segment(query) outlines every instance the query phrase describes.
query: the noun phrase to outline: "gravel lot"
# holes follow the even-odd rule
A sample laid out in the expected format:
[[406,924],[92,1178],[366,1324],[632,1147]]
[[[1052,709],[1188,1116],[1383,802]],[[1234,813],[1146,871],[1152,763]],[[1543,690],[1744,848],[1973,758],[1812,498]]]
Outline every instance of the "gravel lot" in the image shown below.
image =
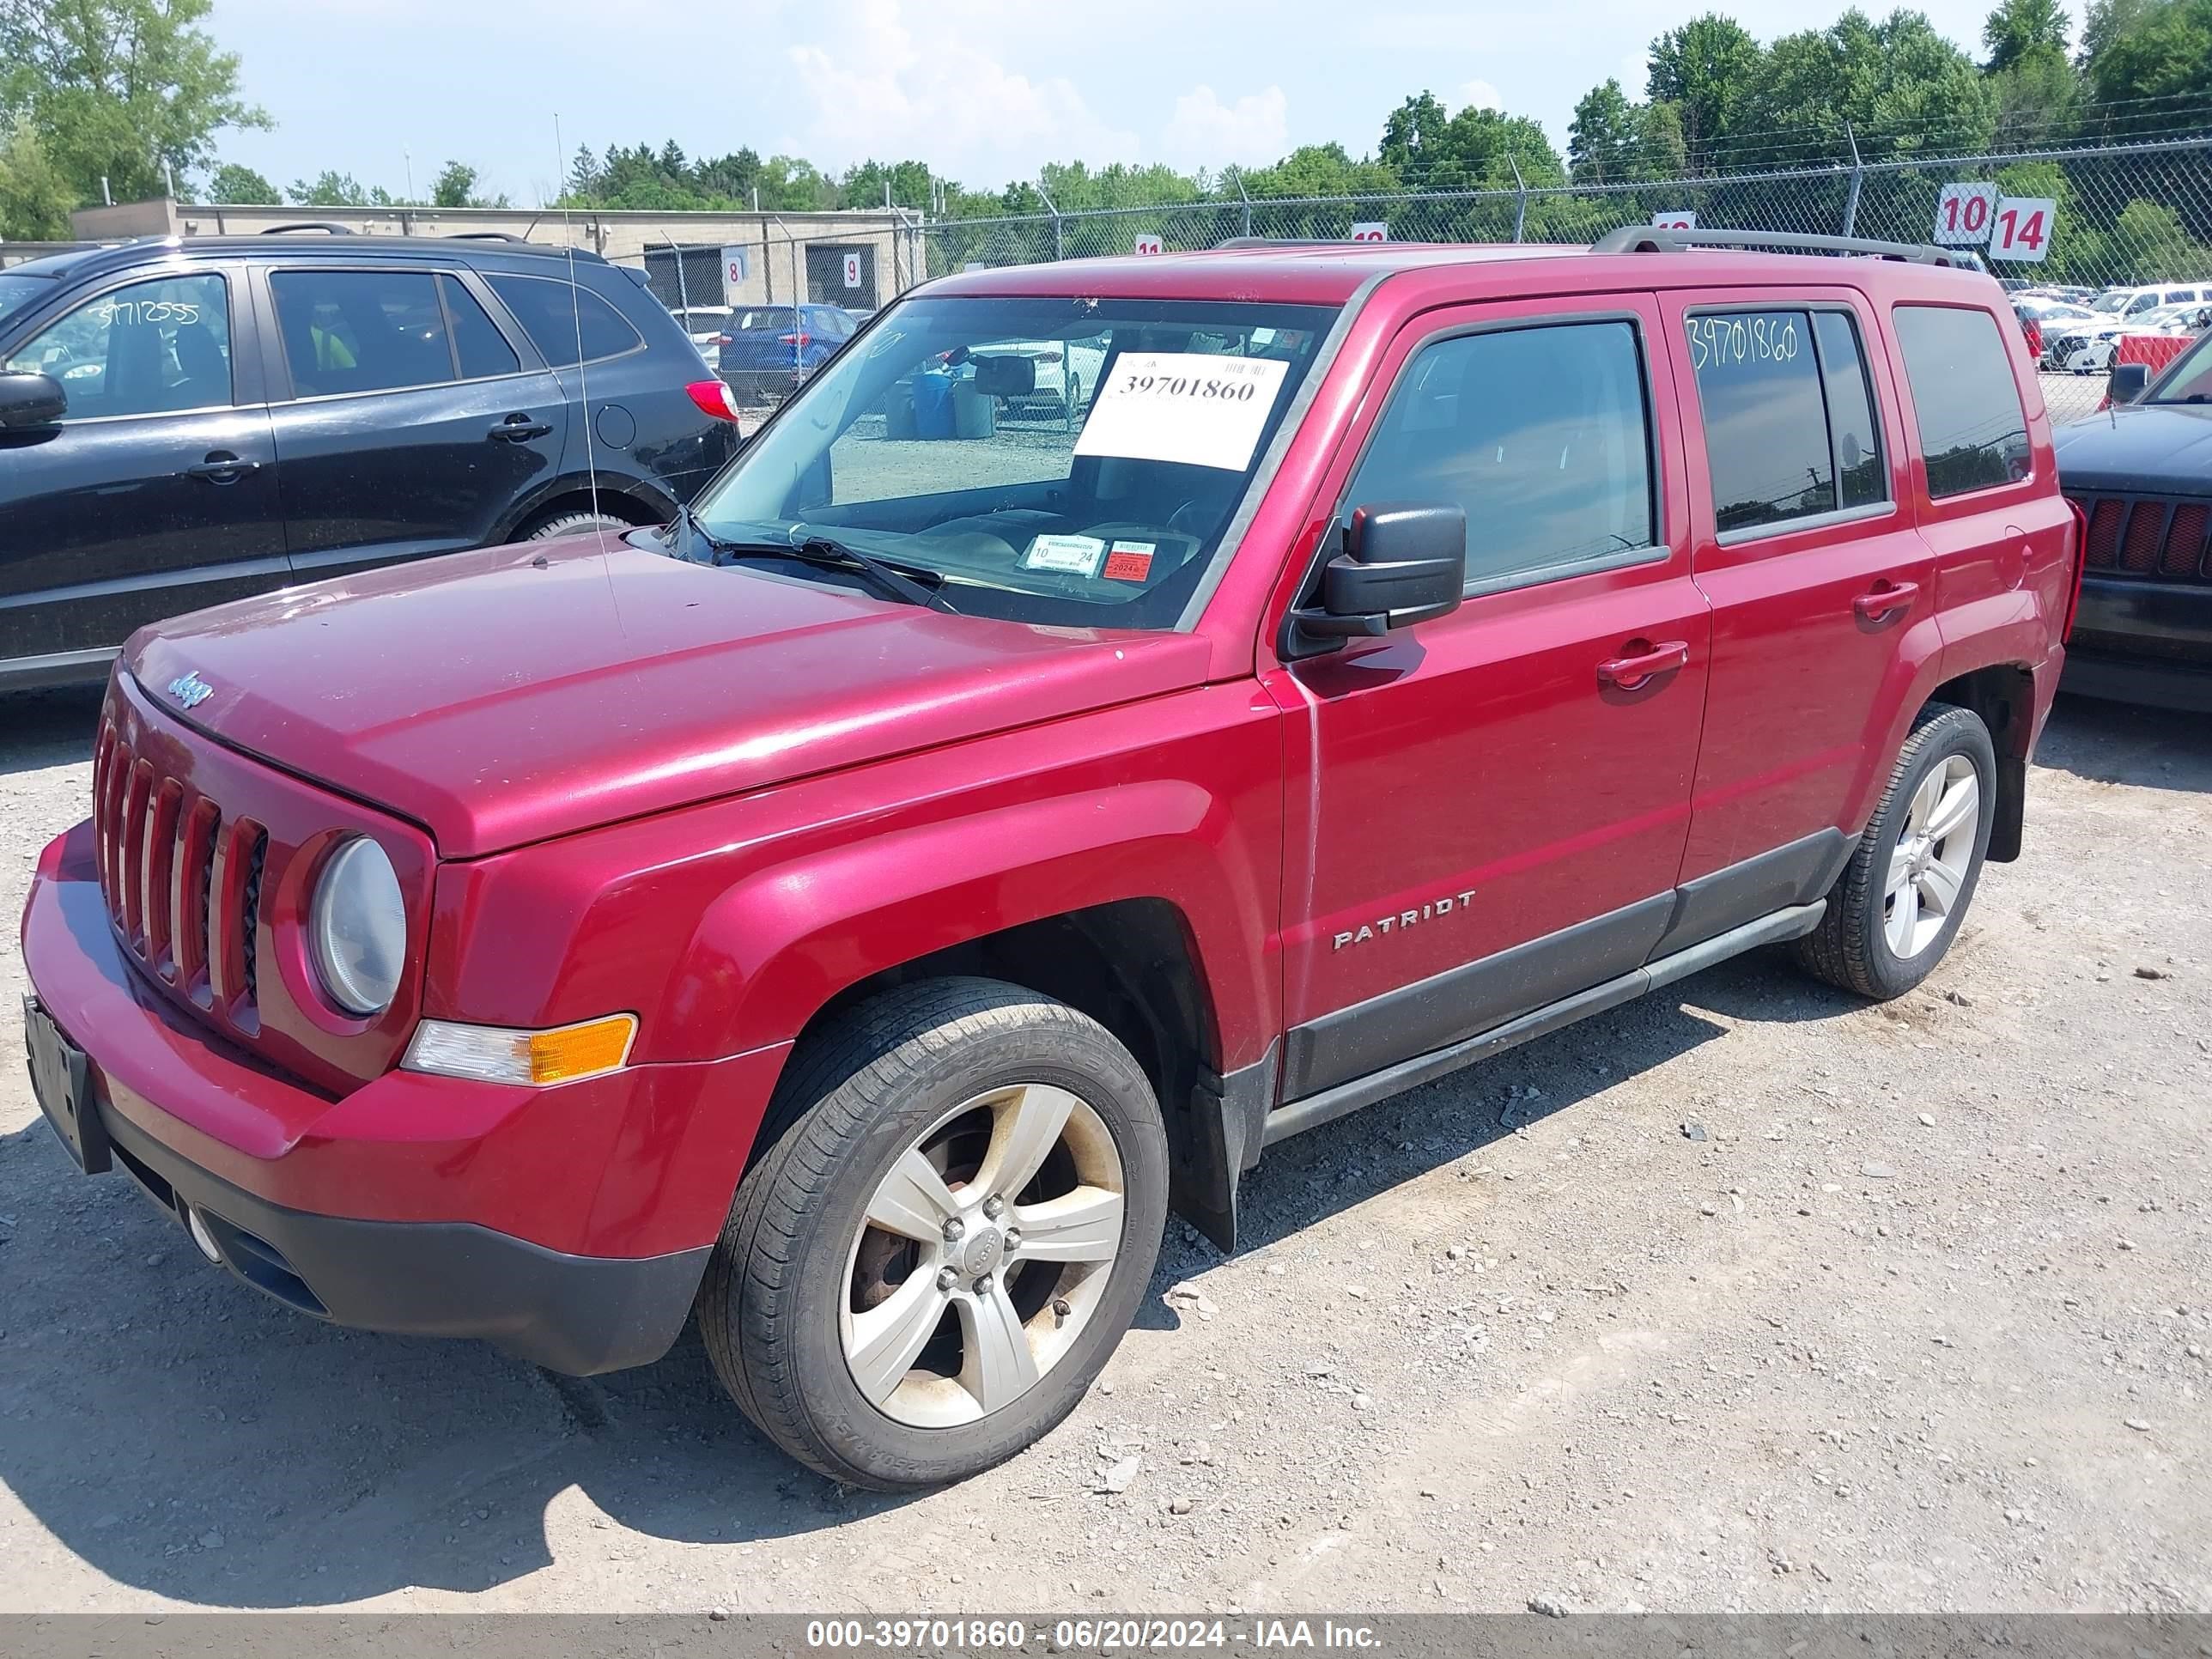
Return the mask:
[[[1176,1227],[1142,1322],[1071,1423],[1029,1455],[960,1489],[902,1501],[844,1492],[781,1461],[714,1390],[695,1338],[658,1367],[587,1383],[556,1381],[479,1346],[350,1334],[298,1318],[212,1270],[125,1179],[75,1178],[12,1062],[0,1071],[0,1609],[37,1611],[369,1605],[382,1608],[884,1610],[1521,1608],[1537,1597],[1575,1609],[2212,1609],[2212,1251],[2205,1109],[2212,1079],[2212,734],[2200,720],[2063,702],[2033,775],[2027,858],[1990,871],[1949,963],[1921,993],[1878,1009],[1808,986],[1771,955],[1748,958],[1278,1148],[1251,1188],[1252,1246],[1225,1262]],[[93,697],[49,696],[0,707],[0,908],[15,916],[35,847],[83,812]],[[19,1053],[13,936],[0,953],[0,1047]]]

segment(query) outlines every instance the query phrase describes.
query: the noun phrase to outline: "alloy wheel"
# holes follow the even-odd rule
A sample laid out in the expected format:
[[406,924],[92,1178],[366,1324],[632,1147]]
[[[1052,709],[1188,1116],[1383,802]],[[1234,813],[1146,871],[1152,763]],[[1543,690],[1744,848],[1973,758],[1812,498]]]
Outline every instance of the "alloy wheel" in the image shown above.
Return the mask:
[[1981,805],[1979,777],[1969,756],[1954,753],[1928,772],[1914,793],[1888,866],[1884,891],[1884,929],[1888,949],[1901,962],[1916,957],[1936,944],[1955,907],[1973,861]]
[[846,1363],[862,1395],[888,1418],[916,1427],[948,1427],[975,1421],[1022,1398],[1072,1349],[1099,1306],[1121,1248],[1127,1192],[1121,1156],[1099,1115],[1075,1094],[1051,1085],[1023,1082],[966,1099],[913,1141],[876,1187],[848,1254],[839,1334]]

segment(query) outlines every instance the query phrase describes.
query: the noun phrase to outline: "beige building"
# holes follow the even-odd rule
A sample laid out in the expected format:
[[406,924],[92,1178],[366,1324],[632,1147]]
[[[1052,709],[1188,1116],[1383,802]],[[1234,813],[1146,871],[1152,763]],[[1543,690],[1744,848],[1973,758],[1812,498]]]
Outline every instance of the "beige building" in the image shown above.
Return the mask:
[[257,234],[287,226],[330,225],[352,234],[386,236],[507,235],[541,244],[577,246],[620,264],[645,266],[654,291],[671,305],[751,304],[807,300],[867,311],[919,281],[923,253],[919,219],[895,210],[801,213],[670,213],[623,210],[369,208],[220,205],[163,199],[82,210],[71,216],[74,234],[87,243],[149,235],[200,236]]

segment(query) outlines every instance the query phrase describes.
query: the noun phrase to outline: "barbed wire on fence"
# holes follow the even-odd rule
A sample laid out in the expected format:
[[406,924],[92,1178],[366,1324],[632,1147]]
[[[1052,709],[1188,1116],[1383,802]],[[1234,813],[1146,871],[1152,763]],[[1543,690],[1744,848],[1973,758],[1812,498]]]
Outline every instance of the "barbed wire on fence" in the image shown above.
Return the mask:
[[1236,236],[1343,240],[1358,225],[1376,226],[1392,241],[1586,243],[1612,229],[1663,215],[1694,214],[1702,227],[1851,235],[1902,242],[1930,241],[1945,184],[1994,183],[2004,195],[2052,200],[2057,205],[2045,260],[2001,268],[2002,271],[2087,288],[2212,276],[2212,137],[2200,133],[2093,144],[2071,143],[1974,155],[1838,157],[1808,165],[1505,188],[1411,189],[1331,196],[1249,197],[1232,176],[1237,196],[1191,202],[923,221],[915,275],[1133,252],[1203,250]]

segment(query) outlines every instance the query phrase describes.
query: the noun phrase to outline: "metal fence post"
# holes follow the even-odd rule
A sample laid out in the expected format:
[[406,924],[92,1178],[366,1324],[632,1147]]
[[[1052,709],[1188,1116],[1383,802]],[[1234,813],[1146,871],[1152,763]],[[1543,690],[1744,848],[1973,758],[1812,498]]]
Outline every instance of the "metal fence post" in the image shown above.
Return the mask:
[[1854,236],[1856,216],[1860,201],[1864,173],[1854,133],[1848,120],[1845,124],[1846,136],[1850,147],[1852,168],[1844,215],[1841,234],[1846,237]]
[[1252,204],[1243,186],[1241,168],[1233,176],[1241,202],[1241,235],[1249,239],[1253,233]]
[[1043,200],[1053,223],[1055,261],[1065,258],[1064,228],[1060,212],[1045,191],[1041,179],[1036,186],[1039,198]]
[[1513,241],[1517,245],[1524,241],[1528,192],[1522,175],[1515,158],[1509,155],[1508,160],[1515,179],[1517,198]]

